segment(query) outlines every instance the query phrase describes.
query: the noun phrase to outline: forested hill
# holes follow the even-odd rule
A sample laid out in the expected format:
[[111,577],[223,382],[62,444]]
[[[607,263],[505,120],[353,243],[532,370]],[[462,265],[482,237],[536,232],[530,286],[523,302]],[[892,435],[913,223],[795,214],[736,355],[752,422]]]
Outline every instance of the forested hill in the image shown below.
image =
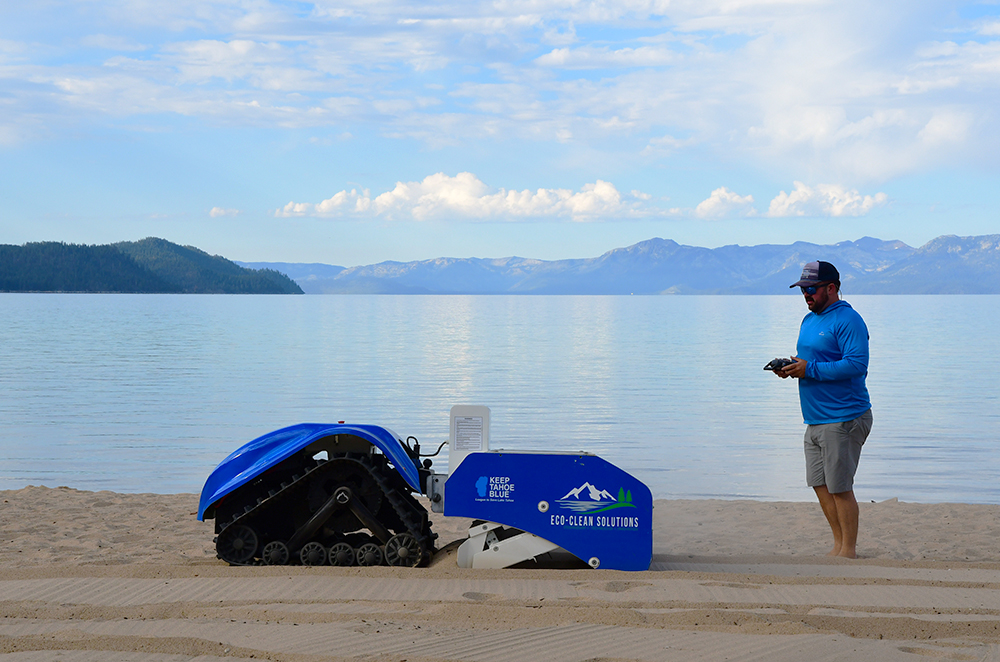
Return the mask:
[[212,256],[194,247],[181,246],[159,238],[147,238],[140,241],[88,246],[51,242],[28,243],[22,246],[0,245],[0,292],[68,292],[302,294],[301,288],[287,276],[271,269],[251,269],[242,267],[220,256]]

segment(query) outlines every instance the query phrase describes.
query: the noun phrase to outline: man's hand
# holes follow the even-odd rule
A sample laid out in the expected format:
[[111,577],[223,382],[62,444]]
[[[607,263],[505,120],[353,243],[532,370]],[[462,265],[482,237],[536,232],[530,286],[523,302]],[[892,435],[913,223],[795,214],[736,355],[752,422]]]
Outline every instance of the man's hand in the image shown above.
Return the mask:
[[774,371],[784,378],[790,377],[799,379],[804,378],[806,373],[807,361],[794,356],[791,357],[795,362],[778,371]]

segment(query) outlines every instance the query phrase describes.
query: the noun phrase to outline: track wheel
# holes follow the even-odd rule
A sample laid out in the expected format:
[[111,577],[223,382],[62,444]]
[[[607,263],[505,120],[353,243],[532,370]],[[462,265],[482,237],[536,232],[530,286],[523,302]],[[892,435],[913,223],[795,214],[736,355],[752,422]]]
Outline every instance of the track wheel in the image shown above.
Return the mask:
[[324,565],[327,561],[327,550],[319,542],[310,542],[305,544],[300,551],[299,558],[303,565],[310,566]]
[[355,558],[355,551],[347,542],[337,542],[330,547],[328,555],[330,564],[334,566],[350,566],[354,564]]
[[385,543],[385,556],[388,564],[393,566],[416,567],[420,563],[422,555],[420,544],[414,536],[408,533],[395,534]]
[[383,564],[383,553],[379,546],[373,543],[365,543],[358,548],[355,554],[359,566],[377,566]]
[[220,533],[217,540],[217,551],[220,558],[233,565],[243,565],[253,560],[258,544],[257,534],[249,527],[245,525],[231,525]]
[[284,565],[288,563],[290,556],[289,548],[282,541],[273,541],[266,544],[262,550],[261,557],[266,565]]

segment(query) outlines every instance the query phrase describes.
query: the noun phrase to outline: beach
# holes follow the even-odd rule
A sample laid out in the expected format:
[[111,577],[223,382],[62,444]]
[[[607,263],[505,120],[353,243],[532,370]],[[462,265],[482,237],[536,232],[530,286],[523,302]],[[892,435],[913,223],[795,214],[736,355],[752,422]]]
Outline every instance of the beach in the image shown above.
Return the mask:
[[461,570],[455,563],[456,546],[465,536],[470,520],[432,515],[440,551],[427,568],[230,567],[215,557],[213,523],[196,521],[197,495],[124,494],[31,486],[0,494],[0,662],[47,660],[143,662],[258,658],[290,662],[354,660],[536,660],[545,662],[651,660],[1000,660],[1000,505],[862,502],[858,561],[826,558],[830,535],[817,503],[710,500],[657,500],[654,506],[652,566],[645,572],[578,569]]

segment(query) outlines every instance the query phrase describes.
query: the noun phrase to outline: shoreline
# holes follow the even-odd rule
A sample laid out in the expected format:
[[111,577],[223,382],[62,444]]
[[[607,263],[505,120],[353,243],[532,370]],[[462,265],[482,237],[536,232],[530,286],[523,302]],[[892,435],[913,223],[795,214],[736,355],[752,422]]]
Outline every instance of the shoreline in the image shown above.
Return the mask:
[[456,567],[455,550],[470,520],[432,515],[440,551],[428,568],[230,567],[214,557],[213,522],[196,521],[197,495],[124,494],[29,486],[0,494],[0,662],[51,659],[58,653],[72,660],[123,662],[164,662],[245,658],[306,662],[350,660],[488,660],[500,655],[530,661],[620,660],[761,659],[789,662],[810,658],[916,660],[932,657],[967,660],[1000,659],[1000,505],[884,503],[861,503],[860,560],[825,558],[829,533],[817,503],[662,499],[654,503],[653,564],[644,572],[578,569],[467,570]]
[[[181,564],[216,560],[212,542],[214,521],[199,522],[196,518],[198,494],[174,494],[94,492],[67,487],[28,486],[19,490],[0,491],[0,569],[52,563],[69,565],[151,563]],[[785,557],[804,560],[824,558],[832,540],[818,503],[711,499],[653,500],[653,553],[656,557]],[[859,562],[926,562],[1000,563],[1000,508],[1000,504],[914,503],[892,499],[878,503],[860,502]],[[429,512],[439,548],[466,537],[469,520]]]

